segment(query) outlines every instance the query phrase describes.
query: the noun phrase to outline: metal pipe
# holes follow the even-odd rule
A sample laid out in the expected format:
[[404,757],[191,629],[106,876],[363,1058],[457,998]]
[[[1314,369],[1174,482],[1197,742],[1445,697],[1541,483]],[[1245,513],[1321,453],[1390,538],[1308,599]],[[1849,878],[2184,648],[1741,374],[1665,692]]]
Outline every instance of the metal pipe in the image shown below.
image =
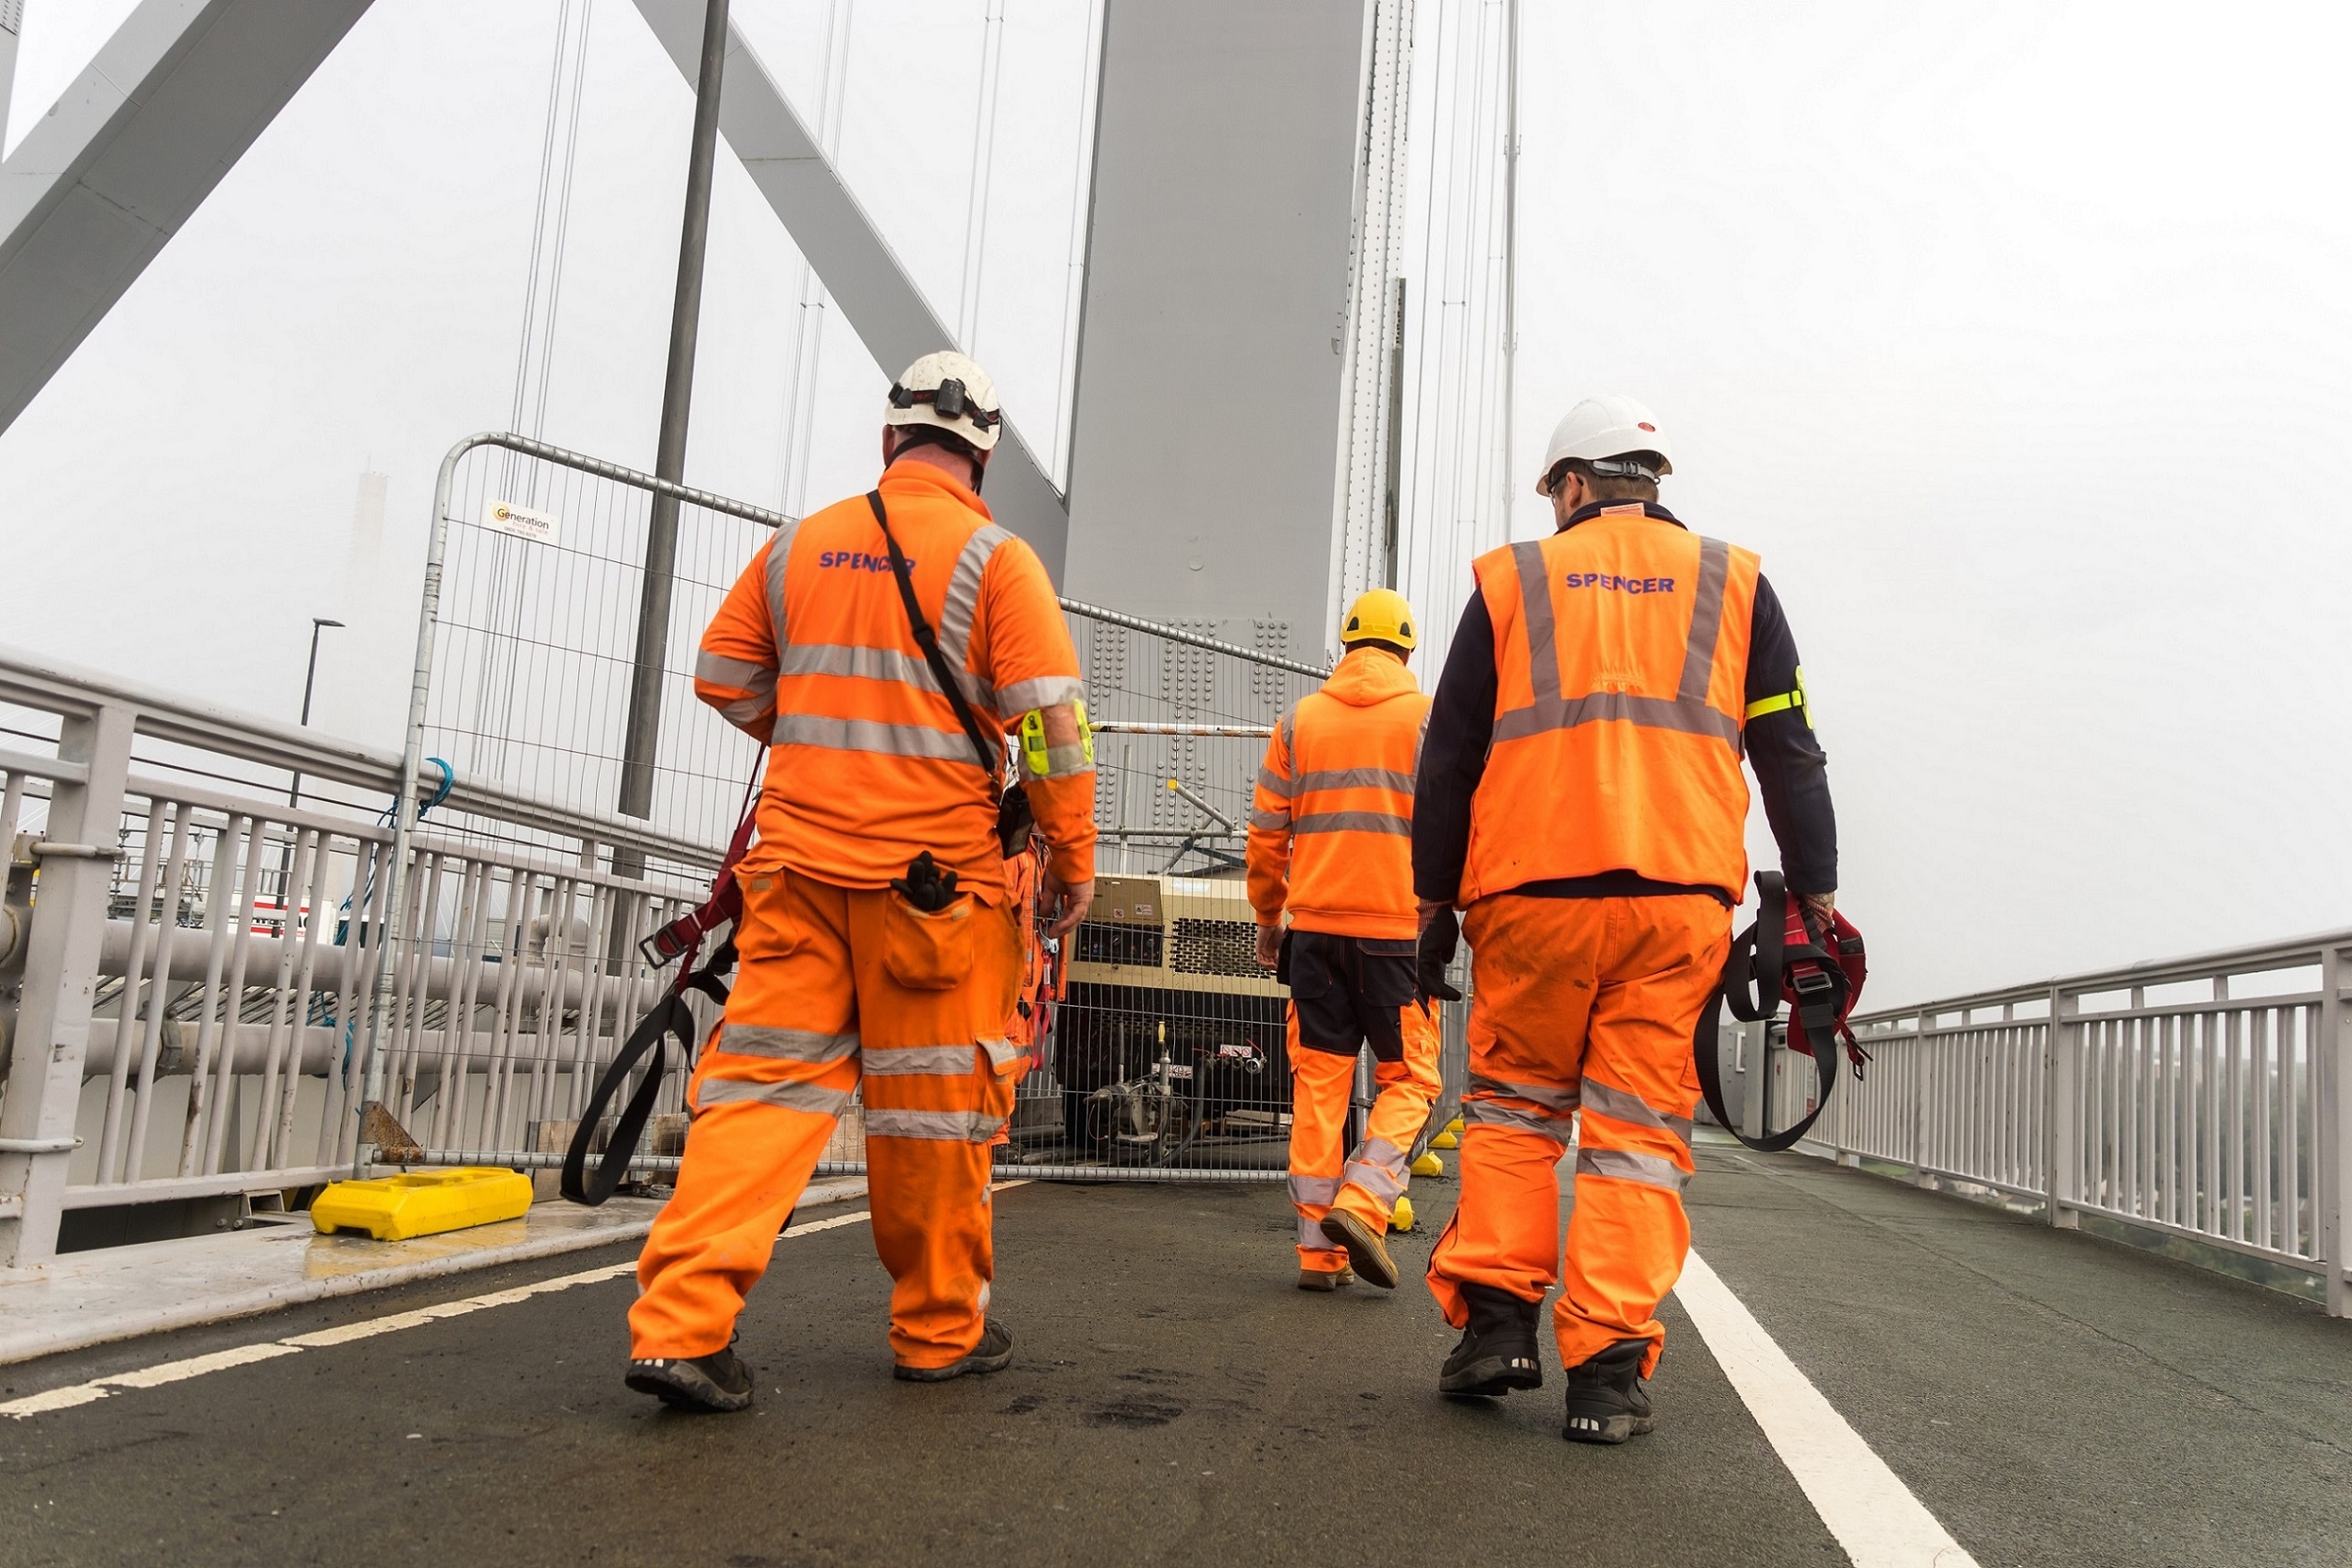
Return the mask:
[[[1071,1164],[1003,1165],[992,1168],[998,1176],[1034,1180],[1171,1183],[1176,1182],[1273,1184],[1288,1180],[1286,1169],[1208,1169]],[[412,1166],[485,1165],[520,1169],[561,1169],[567,1156],[563,1152],[467,1149],[427,1149],[404,1163]],[[681,1156],[637,1153],[627,1161],[627,1170],[675,1173],[682,1165]],[[814,1176],[867,1174],[866,1161],[820,1161],[814,1169]]]
[[1085,616],[1097,620],[1154,636],[1172,642],[1229,656],[1250,663],[1325,679],[1332,673],[1329,668],[1312,665],[1265,653],[1160,623],[1062,596],[1057,602],[1066,613]]
[[[656,477],[675,482],[683,478],[709,227],[709,214],[728,31],[729,0],[709,0],[705,18],[665,388],[655,470]],[[626,816],[650,816],[655,756],[658,740],[662,679],[668,640],[678,511],[677,498],[657,493],[652,505],[644,564],[634,668],[625,731],[618,810]]]

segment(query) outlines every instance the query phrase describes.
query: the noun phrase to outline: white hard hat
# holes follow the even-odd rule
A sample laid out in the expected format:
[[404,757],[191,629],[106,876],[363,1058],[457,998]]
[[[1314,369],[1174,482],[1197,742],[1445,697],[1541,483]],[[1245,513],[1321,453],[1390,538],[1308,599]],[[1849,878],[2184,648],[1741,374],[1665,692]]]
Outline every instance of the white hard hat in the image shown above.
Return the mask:
[[[1564,458],[1574,458],[1595,464],[1596,471],[1610,477],[1653,479],[1672,472],[1669,438],[1647,406],[1623,395],[1608,395],[1586,399],[1574,406],[1556,427],[1550,438],[1538,479],[1538,493],[1549,493],[1545,487],[1552,472]],[[1616,473],[1607,467],[1608,460],[1638,452],[1655,453],[1660,459],[1654,473],[1643,465],[1626,464]]]
[[928,425],[951,432],[981,451],[993,449],[1002,424],[1001,405],[989,375],[972,360],[950,350],[929,353],[914,362],[890,388],[884,423],[889,426]]

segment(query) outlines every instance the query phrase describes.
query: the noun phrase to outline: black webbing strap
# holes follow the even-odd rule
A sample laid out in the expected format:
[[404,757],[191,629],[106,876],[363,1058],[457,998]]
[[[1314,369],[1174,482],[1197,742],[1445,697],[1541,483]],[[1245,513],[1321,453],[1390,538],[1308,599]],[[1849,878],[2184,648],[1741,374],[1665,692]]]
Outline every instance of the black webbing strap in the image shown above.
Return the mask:
[[886,548],[916,642],[989,777],[992,795],[998,790],[997,764],[1001,759],[1002,745],[992,748],[986,742],[976,717],[965,700],[939,645],[935,631],[922,612],[911,579],[909,566],[892,532],[882,497],[877,490],[867,492],[866,499],[883,533]]
[[1003,760],[1003,743],[991,746],[940,649],[933,628],[921,610],[907,561],[888,523],[886,506],[878,490],[866,492],[866,499],[883,533],[886,548],[914,637],[933,677],[975,752],[988,781],[990,794],[998,814],[997,833],[1001,852],[1009,859],[1027,839],[1034,818],[1025,792],[1017,780],[1000,783],[998,768]]
[[[1781,1152],[1797,1144],[1826,1109],[1837,1080],[1838,1022],[1847,982],[1843,970],[1817,942],[1791,949],[1785,940],[1788,900],[1783,877],[1775,871],[1757,872],[1759,909],[1756,923],[1732,940],[1721,983],[1703,1013],[1694,1042],[1694,1058],[1704,1098],[1717,1122],[1746,1146],[1759,1152]],[[1814,1108],[1790,1128],[1753,1140],[1738,1130],[1726,1106],[1721,1079],[1719,1033],[1722,1008],[1727,1005],[1736,1019],[1767,1023],[1767,1048],[1759,1055],[1755,1083],[1760,1086],[1769,1069],[1769,1026],[1779,1015],[1783,991],[1790,987],[1797,992],[1796,1022],[1817,1067],[1820,1091]]]

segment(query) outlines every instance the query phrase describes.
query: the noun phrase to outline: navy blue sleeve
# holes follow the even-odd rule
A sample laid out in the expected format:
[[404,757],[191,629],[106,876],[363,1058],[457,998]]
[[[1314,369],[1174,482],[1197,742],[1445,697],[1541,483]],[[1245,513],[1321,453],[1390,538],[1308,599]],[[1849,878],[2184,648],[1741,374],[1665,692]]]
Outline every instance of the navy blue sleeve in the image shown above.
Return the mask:
[[1456,629],[1428,719],[1414,798],[1412,848],[1415,891],[1419,899],[1452,904],[1458,894],[1468,849],[1472,800],[1484,773],[1496,715],[1497,683],[1493,626],[1482,595],[1473,592]]
[[[1835,891],[1838,873],[1835,816],[1826,777],[1826,758],[1811,726],[1810,710],[1801,703],[1747,721],[1744,740],[1790,890],[1801,893]],[[1801,690],[1799,678],[1800,656],[1784,612],[1768,580],[1759,577],[1752,613],[1746,696],[1750,704]]]

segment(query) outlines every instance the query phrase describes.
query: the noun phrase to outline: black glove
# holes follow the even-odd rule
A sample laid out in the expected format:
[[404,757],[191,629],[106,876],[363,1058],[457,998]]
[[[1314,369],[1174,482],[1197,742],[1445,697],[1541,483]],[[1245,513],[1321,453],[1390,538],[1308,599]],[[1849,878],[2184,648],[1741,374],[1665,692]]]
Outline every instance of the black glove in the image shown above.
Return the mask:
[[957,897],[958,873],[952,869],[943,870],[938,867],[929,850],[923,850],[909,866],[906,878],[894,879],[888,884],[919,910],[933,913],[945,910]]
[[1446,982],[1445,973],[1458,945],[1459,925],[1455,911],[1449,907],[1439,910],[1419,935],[1416,984],[1421,998],[1460,1002],[1461,993]]

